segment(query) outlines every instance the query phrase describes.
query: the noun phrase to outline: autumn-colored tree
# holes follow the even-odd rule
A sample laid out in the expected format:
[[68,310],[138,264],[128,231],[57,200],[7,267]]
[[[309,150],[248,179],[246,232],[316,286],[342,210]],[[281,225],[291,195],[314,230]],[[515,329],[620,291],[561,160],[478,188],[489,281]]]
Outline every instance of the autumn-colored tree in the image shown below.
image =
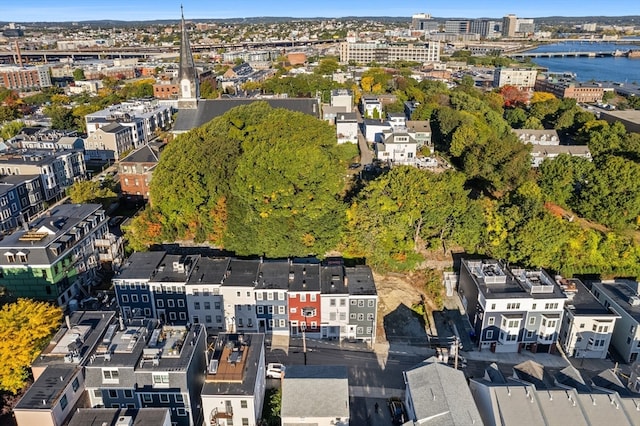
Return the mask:
[[19,299],[17,302],[5,305],[0,311],[0,360],[0,389],[15,393],[21,389],[28,374],[28,368],[50,338],[52,333],[59,326],[62,316],[61,309],[44,302],[35,301],[27,299]]
[[122,226],[127,242],[128,248],[135,251],[145,251],[153,244],[161,243],[163,239],[163,218],[158,212],[149,207],[135,216],[127,225]]
[[363,91],[366,92],[371,92],[374,82],[374,80],[372,76],[365,76],[367,77],[362,77],[361,82],[361,86]]
[[500,89],[500,93],[504,99],[504,103],[505,107],[514,107],[524,105],[528,102],[528,97],[527,93],[521,90],[514,86],[509,85],[505,85]]
[[71,103],[69,96],[61,94],[55,94],[51,96],[51,101],[53,104],[62,105],[67,105]]
[[555,95],[552,95],[554,94],[548,92],[536,91],[532,96],[530,102],[531,104],[535,104],[539,102],[544,102],[549,100],[556,99]]

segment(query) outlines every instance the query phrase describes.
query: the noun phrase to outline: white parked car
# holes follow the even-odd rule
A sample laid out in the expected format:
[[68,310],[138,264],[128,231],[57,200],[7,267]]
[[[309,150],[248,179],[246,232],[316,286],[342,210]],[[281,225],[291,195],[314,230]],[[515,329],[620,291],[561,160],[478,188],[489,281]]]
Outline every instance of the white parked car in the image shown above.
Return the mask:
[[283,364],[277,363],[269,363],[267,366],[266,377],[269,378],[282,378],[284,375],[285,371],[285,367]]

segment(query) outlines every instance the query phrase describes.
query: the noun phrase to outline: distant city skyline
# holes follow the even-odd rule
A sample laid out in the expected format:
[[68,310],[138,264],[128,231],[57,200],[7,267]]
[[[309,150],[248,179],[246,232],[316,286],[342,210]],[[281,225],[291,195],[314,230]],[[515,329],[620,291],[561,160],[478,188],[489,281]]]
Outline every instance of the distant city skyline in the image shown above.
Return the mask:
[[[461,18],[472,18],[485,17],[498,18],[508,14],[515,14],[519,17],[528,18],[547,16],[624,16],[640,14],[637,4],[631,0],[592,1],[564,0],[540,0],[533,2],[526,1],[490,0],[482,2],[467,0],[459,0],[455,2],[430,2],[409,0],[398,3],[378,0],[356,0],[348,2],[341,0],[325,0],[321,2],[308,2],[296,0],[261,1],[255,0],[246,0],[238,2],[205,2],[194,0],[184,0],[185,19],[215,19],[261,17],[325,17],[329,18],[351,16],[410,16],[417,13],[427,13],[434,17]],[[66,1],[32,0],[25,2],[11,2],[4,0],[0,20],[10,22],[67,22],[93,20],[119,20],[128,21],[176,19],[180,17],[180,1],[140,0],[135,1],[113,0],[109,2],[83,3]]]

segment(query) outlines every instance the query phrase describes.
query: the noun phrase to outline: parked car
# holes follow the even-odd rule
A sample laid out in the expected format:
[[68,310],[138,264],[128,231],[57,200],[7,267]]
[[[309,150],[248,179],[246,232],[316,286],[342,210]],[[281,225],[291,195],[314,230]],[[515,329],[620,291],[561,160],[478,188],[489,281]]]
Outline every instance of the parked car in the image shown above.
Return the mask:
[[388,404],[390,411],[393,424],[399,425],[406,423],[406,413],[405,408],[403,402],[398,397],[393,397],[388,400]]
[[285,372],[285,367],[283,364],[277,363],[269,363],[267,366],[266,377],[269,378],[281,378],[284,376]]
[[116,217],[112,217],[109,221],[108,224],[113,227],[114,226],[119,225],[124,219],[124,217],[122,216],[114,216]]
[[349,167],[349,169],[357,169],[361,167],[361,164],[359,163],[351,163]]

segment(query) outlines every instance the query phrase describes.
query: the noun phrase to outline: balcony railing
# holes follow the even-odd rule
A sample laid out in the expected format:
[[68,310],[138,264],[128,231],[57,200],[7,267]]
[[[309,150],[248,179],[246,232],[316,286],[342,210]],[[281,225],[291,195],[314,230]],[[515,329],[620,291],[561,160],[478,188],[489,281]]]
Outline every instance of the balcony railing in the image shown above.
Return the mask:
[[233,417],[233,410],[231,406],[226,406],[225,411],[220,411],[216,408],[212,410],[210,422],[211,426],[217,426],[220,424],[219,421],[221,419],[232,419]]

